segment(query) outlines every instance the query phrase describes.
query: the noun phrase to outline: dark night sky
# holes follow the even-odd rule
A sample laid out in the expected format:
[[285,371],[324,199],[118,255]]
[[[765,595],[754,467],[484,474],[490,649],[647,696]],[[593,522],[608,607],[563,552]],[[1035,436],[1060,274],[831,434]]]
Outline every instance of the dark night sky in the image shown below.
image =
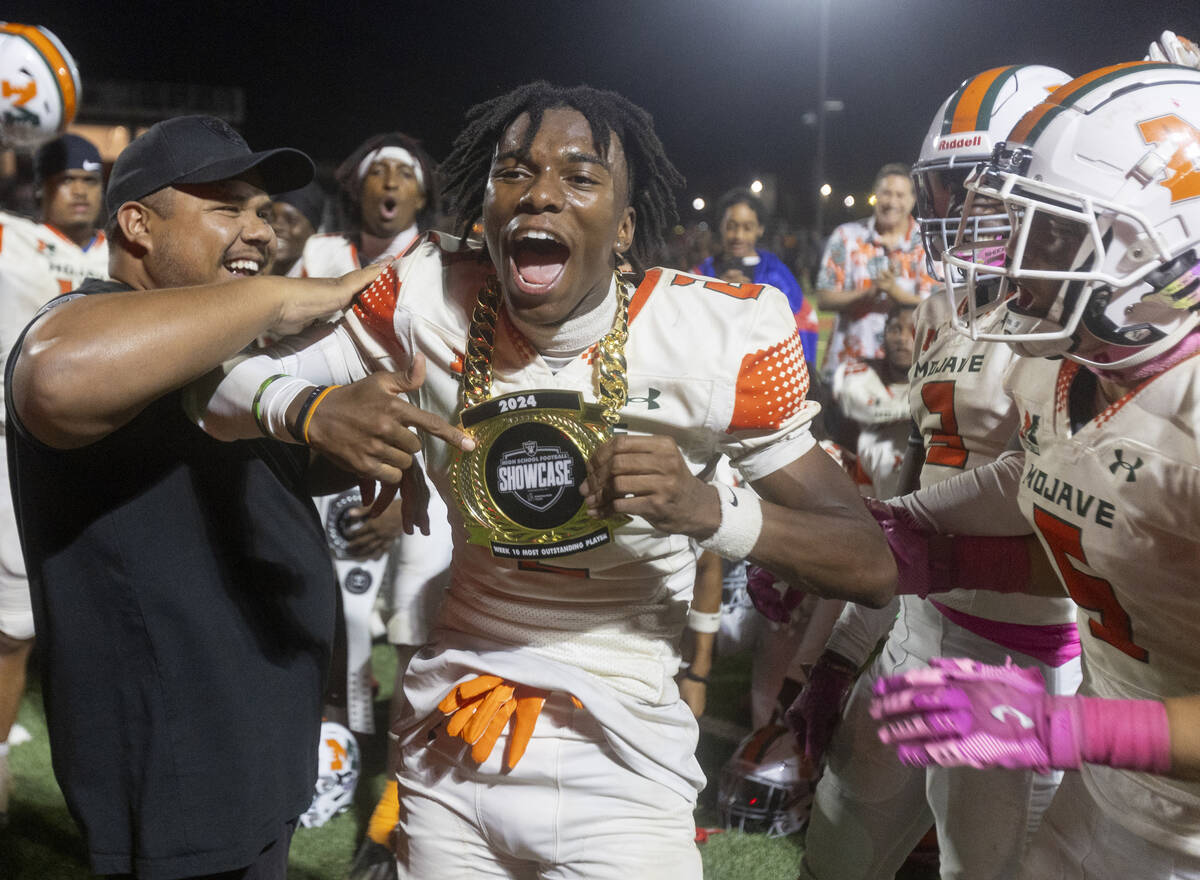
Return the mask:
[[[311,4],[258,0],[234,4],[127,0],[111,4],[39,1],[6,3],[7,19],[47,25],[66,43],[79,64],[86,94],[88,77],[243,86],[249,103],[244,132],[252,146],[298,145],[322,161],[337,161],[373,131],[399,129],[421,138],[436,157],[444,156],[468,106],[534,78],[612,88],[650,110],[669,154],[689,180],[680,211],[698,193],[712,200],[724,189],[765,173],[777,173],[783,199],[796,203],[810,187],[816,130],[801,123],[801,114],[816,105],[817,11],[815,0],[644,0],[637,2],[554,0],[508,2]],[[830,116],[826,176],[836,189],[865,191],[875,170],[886,161],[912,161],[936,107],[966,76],[1003,63],[1044,63],[1077,75],[1107,64],[1143,57],[1148,42],[1165,28],[1200,38],[1200,0],[1000,0],[951,3],[946,0],[831,0],[829,97],[844,100],[846,111]]]

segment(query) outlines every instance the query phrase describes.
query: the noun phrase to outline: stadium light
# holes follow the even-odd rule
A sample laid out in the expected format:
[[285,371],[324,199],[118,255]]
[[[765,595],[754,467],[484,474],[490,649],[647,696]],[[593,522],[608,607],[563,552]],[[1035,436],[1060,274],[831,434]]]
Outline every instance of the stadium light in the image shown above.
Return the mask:
[[877,198],[876,194],[872,193],[868,199],[868,204],[873,207],[877,204]]
[[829,183],[824,183],[820,188],[820,193],[822,197],[826,198],[830,196],[832,192],[832,187]]
[[843,200],[843,204],[848,208],[853,207],[855,203],[854,195],[847,195]]
[[703,198],[698,196],[692,200],[692,206],[694,210],[699,212],[704,210],[706,206],[706,202]]
[[756,178],[750,185],[749,190],[756,195],[760,194],[763,190],[764,186],[763,182]]

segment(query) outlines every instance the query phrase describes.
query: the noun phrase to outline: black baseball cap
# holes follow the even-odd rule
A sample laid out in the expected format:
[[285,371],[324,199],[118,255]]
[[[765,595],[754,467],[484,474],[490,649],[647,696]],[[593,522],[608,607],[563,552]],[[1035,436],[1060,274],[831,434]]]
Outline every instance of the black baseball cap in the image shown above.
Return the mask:
[[100,153],[94,144],[84,138],[74,134],[67,133],[39,148],[35,155],[34,163],[35,183],[39,186],[59,174],[69,170],[82,170],[90,172],[101,172],[103,167]]
[[279,148],[257,152],[251,151],[245,140],[223,120],[212,116],[192,115],[171,118],[155,124],[126,147],[116,160],[109,180],[106,197],[110,223],[123,203],[137,200],[170,185],[215,182],[234,178],[252,169],[258,170],[268,194],[300,188],[314,179],[315,170],[312,160],[303,152],[289,148]]
[[319,184],[314,181],[298,189],[273,195],[274,201],[287,203],[298,210],[309,222],[315,231],[320,228],[323,216],[326,199],[325,193]]

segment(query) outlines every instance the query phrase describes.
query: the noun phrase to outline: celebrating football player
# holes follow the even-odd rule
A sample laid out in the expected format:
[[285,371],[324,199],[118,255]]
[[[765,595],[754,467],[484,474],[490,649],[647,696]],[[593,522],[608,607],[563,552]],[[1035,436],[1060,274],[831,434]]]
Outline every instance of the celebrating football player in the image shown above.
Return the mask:
[[[1020,441],[1025,453],[939,485],[938,497],[904,500],[903,511],[884,523],[893,536],[907,531],[908,558],[922,581],[930,576],[914,526],[966,533],[958,512],[985,502],[995,519],[1015,498],[1065,588],[1076,601],[1085,675],[1080,697],[1050,696],[1036,671],[963,660],[934,660],[934,666],[879,680],[873,713],[883,720],[882,734],[910,764],[1070,770],[1044,817],[1022,877],[1199,877],[1200,869],[1200,652],[1193,591],[1200,550],[1196,384],[1200,361],[1200,210],[1193,157],[1200,151],[1200,72],[1150,60],[1100,69],[1063,85],[1021,119],[991,160],[967,181],[972,197],[1000,200],[1014,222],[1003,238],[1008,258],[997,266],[993,241],[958,239],[944,260],[964,273],[969,304],[1002,300],[1002,320],[990,327],[968,314],[977,339],[1009,342],[1021,356],[1005,381],[1021,415]],[[1011,588],[1025,586],[1014,566]],[[957,548],[950,565],[965,559]]]
[[[774,287],[732,284],[656,267],[632,284],[612,270],[627,251],[642,266],[674,219],[672,190],[680,183],[644,111],[614,93],[533,83],[474,108],[442,169],[463,231],[481,217],[486,249],[475,250],[431,233],[385,271],[338,325],[319,328],[231,368],[208,404],[203,425],[223,438],[272,435],[302,441],[357,473],[391,484],[400,480],[417,444],[405,427],[425,410],[460,420],[474,442],[462,450],[430,437],[423,450],[434,482],[451,510],[455,544],[453,579],[431,640],[411,663],[404,687],[411,709],[396,731],[401,738],[399,868],[402,878],[445,874],[612,877],[701,877],[691,809],[703,781],[694,754],[697,724],[675,685],[679,640],[695,575],[691,537],[724,557],[753,559],[818,593],[880,605],[890,599],[894,569],[886,547],[848,479],[814,443],[808,425],[818,408],[805,400],[807,377],[791,309]],[[704,481],[722,453],[753,483],[758,495]]]

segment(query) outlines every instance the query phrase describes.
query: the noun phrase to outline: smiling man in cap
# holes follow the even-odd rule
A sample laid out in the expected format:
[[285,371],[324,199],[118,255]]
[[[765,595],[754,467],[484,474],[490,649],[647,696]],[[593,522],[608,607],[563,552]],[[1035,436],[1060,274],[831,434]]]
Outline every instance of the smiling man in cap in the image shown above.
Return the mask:
[[55,772],[98,874],[164,878],[201,876],[283,878],[294,819],[307,808],[313,790],[323,682],[334,624],[335,586],[325,545],[304,481],[308,451],[264,439],[228,445],[209,439],[184,416],[178,390],[264,334],[284,336],[342,308],[374,276],[371,270],[327,280],[259,277],[274,248],[269,194],[303,187],[314,175],[309,157],[288,148],[254,153],[231,127],[209,116],[166,119],[135,140],[117,160],[108,189],[111,282],[90,281],[44,308],[20,337],[6,371],[10,471],[32,596]]

